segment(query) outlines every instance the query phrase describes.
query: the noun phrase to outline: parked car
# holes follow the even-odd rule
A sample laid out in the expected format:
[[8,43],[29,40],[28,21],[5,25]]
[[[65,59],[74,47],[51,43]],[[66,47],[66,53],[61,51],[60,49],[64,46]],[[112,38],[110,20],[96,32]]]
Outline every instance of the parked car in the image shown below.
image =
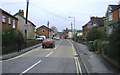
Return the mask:
[[54,48],[55,47],[55,43],[54,40],[50,39],[47,39],[43,40],[42,44],[42,48],[50,47]]
[[58,38],[57,36],[56,40],[60,40],[59,36]]
[[43,40],[47,38],[44,36],[40,36],[35,39],[37,40]]

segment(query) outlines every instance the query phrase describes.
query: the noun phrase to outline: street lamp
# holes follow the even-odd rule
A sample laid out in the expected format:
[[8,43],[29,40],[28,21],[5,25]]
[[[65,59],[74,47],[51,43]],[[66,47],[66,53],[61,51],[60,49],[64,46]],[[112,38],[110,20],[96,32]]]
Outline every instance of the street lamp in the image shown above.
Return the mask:
[[[28,13],[28,12],[29,0],[27,0],[26,12],[26,19],[25,24],[27,25]],[[26,45],[27,37],[27,28],[25,31],[25,43]]]
[[75,28],[75,17],[67,17],[69,18],[73,18],[74,20],[74,30]]

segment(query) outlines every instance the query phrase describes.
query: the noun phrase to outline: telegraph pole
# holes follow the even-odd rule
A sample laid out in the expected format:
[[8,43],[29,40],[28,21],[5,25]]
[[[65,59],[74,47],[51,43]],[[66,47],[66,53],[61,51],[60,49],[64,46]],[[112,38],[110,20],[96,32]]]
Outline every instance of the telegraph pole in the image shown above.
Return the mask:
[[50,32],[49,27],[49,20],[47,24],[48,28],[48,39],[49,37],[49,30]]
[[[27,0],[27,4],[26,11],[26,19],[25,24],[27,25],[28,16],[28,12],[29,0]],[[27,29],[25,29],[25,45],[27,41]]]

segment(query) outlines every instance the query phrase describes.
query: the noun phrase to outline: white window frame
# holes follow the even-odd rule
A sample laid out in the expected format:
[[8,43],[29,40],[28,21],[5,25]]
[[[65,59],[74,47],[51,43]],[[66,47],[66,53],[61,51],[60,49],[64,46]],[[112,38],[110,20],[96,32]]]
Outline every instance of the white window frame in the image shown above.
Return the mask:
[[109,34],[113,33],[112,32],[112,28],[110,26],[109,28]]
[[2,22],[5,23],[6,23],[6,16],[3,15],[2,18]]
[[13,20],[13,28],[15,28],[15,20]]
[[42,32],[45,32],[45,29],[43,29]]
[[113,13],[109,13],[109,21],[112,21],[113,19]]
[[9,16],[8,21],[9,26],[11,23],[11,18]]

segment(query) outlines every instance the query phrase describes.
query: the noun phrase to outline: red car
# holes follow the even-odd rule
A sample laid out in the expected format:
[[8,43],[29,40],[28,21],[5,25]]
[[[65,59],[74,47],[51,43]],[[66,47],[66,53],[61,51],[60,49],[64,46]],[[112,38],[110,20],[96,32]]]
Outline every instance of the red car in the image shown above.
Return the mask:
[[43,40],[42,44],[42,48],[51,47],[53,47],[51,48],[55,47],[55,42],[51,39],[47,39]]

